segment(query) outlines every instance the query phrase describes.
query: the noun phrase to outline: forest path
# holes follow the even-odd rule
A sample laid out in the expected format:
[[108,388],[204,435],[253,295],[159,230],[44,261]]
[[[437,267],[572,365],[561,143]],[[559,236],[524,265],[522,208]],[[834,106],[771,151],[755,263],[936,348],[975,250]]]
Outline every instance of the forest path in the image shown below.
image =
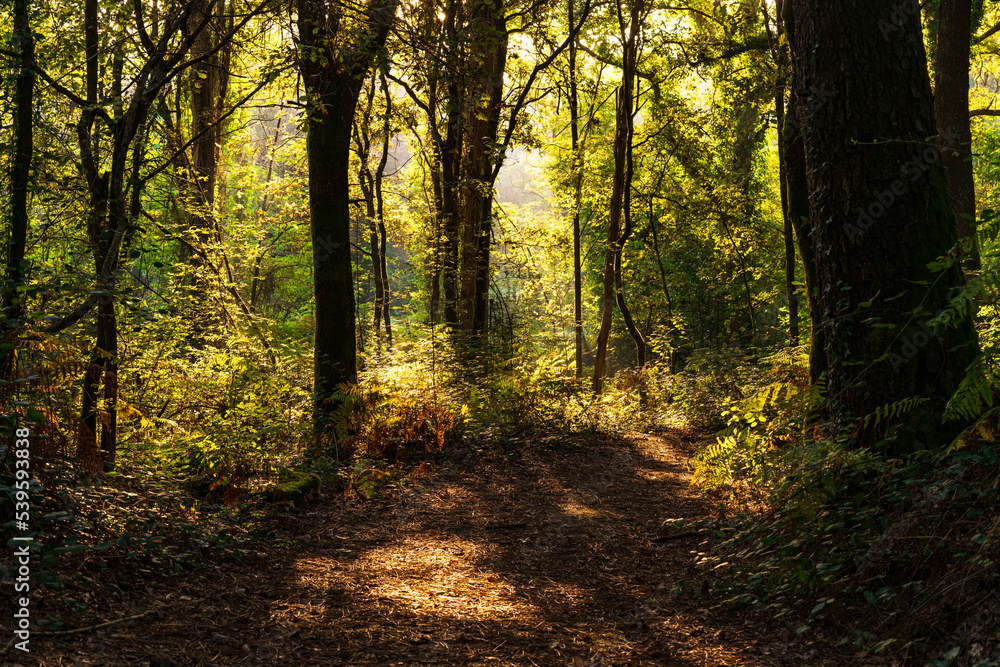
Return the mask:
[[159,585],[122,612],[127,616],[156,605],[158,615],[45,644],[42,665],[554,665],[608,666],[613,665],[729,666],[846,664],[849,657],[797,639],[787,627],[775,623],[767,633],[755,622],[707,611],[713,603],[671,592],[680,579],[701,586],[690,555],[700,541],[696,536],[655,544],[665,518],[701,519],[713,508],[693,487],[683,464],[698,442],[694,433],[677,432],[663,436],[545,438],[503,453],[484,454],[442,464],[436,474],[403,488],[384,488],[370,501],[354,501],[331,495],[280,518],[280,536],[300,542],[299,548],[261,554],[245,564]]

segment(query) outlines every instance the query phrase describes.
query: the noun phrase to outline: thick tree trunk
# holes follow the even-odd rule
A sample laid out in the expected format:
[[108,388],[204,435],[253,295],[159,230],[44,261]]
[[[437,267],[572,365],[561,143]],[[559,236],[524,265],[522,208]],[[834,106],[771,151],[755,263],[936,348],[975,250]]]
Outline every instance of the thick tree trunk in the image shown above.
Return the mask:
[[338,90],[339,86],[323,96],[324,112],[310,118],[306,145],[309,173],[311,235],[313,243],[313,259],[316,330],[314,344],[315,355],[314,424],[318,434],[326,433],[337,406],[335,396],[341,384],[354,384],[357,380],[355,310],[350,243],[351,219],[349,207],[349,152],[352,121],[357,97],[352,90]]
[[[190,269],[188,297],[192,329],[192,344],[200,346],[212,325],[208,296],[212,282],[206,274],[203,257],[210,249],[214,235],[214,200],[218,164],[217,159],[218,129],[215,124],[218,115],[217,102],[219,69],[216,55],[206,57],[213,49],[213,34],[220,23],[217,16],[205,29],[200,30],[191,48],[192,58],[205,58],[192,66],[189,73],[191,122],[190,127],[191,142],[187,182],[188,214],[181,251],[181,259]],[[196,31],[214,11],[214,0],[200,0],[194,6],[189,18],[190,31]]]
[[376,53],[384,45],[399,0],[372,0],[366,9],[367,22],[348,35],[330,34],[328,26],[342,27],[341,7],[322,0],[298,0],[299,38],[303,53],[300,65],[309,98],[306,150],[309,169],[310,212],[315,296],[314,424],[317,451],[331,444],[336,413],[341,403],[337,394],[341,384],[354,384],[357,380],[355,309],[351,261],[349,193],[349,158],[353,119],[363,80],[374,61]]
[[[465,86],[458,76],[449,76],[445,84],[446,95],[445,100],[447,119],[447,132],[442,139],[438,133],[439,152],[438,156],[441,173],[442,231],[442,245],[441,278],[444,303],[444,322],[453,326],[460,323],[459,300],[460,282],[459,269],[460,265],[461,201],[459,196],[462,175],[461,167],[464,133]],[[459,31],[464,25],[464,9],[462,0],[449,0],[445,13],[444,30],[449,42],[457,47]]]
[[971,148],[972,141],[969,112],[969,82],[972,0],[940,0],[935,68],[935,87],[934,110],[937,132],[944,146],[940,159],[947,172],[949,192],[955,212],[959,237],[968,241],[967,269],[978,270],[980,263],[975,227],[976,213],[975,187]]
[[492,238],[493,206],[496,178],[498,174],[496,166],[504,161],[504,147],[496,145],[503,108],[503,87],[509,38],[507,29],[504,4],[499,0],[495,0],[495,4],[490,13],[491,46],[487,74],[483,83],[484,91],[488,98],[488,107],[485,111],[487,119],[483,139],[485,146],[482,159],[482,170],[485,177],[480,215],[480,227],[477,242],[477,264],[475,280],[474,313],[472,325],[473,333],[484,343],[487,339],[489,316],[490,254]]
[[[823,317],[831,415],[836,426],[852,430],[862,445],[871,445],[888,436],[895,439],[894,450],[946,446],[958,427],[941,423],[943,408],[978,349],[970,318],[953,316],[946,327],[934,318],[948,306],[954,289],[963,284],[960,268],[954,262],[942,271],[931,270],[935,262],[956,245],[957,229],[937,145],[927,141],[937,134],[917,2],[842,0],[835,3],[812,0],[791,0],[795,21],[792,43],[799,114],[805,125],[807,174],[818,301]],[[923,400],[919,407],[886,418],[885,409],[911,397]],[[825,103],[808,105],[807,101],[818,90],[827,91]]]
[[489,272],[489,246],[492,215],[494,150],[502,111],[503,82],[508,42],[503,2],[499,0],[477,0],[472,13],[469,29],[472,35],[469,60],[476,71],[465,95],[465,134],[463,166],[462,245],[461,291],[460,316],[462,328],[476,336],[485,333]]
[[[29,0],[15,0],[13,8],[14,12],[13,40],[20,57],[19,68],[14,87],[13,154],[10,166],[10,198],[9,219],[10,235],[7,246],[5,283],[3,287],[2,304],[3,309],[0,330],[4,335],[17,327],[23,314],[23,306],[18,290],[26,282],[27,270],[24,261],[29,222],[28,203],[30,167],[33,155],[33,105],[35,80],[34,63],[34,41],[29,20]],[[0,378],[10,381],[16,369],[16,355],[13,350],[5,349],[0,357]]]

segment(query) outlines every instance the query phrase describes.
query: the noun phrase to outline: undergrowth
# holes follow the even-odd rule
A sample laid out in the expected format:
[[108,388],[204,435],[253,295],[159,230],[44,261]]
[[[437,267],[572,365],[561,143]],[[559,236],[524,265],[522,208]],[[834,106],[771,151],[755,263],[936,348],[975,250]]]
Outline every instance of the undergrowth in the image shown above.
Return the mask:
[[[696,560],[716,604],[754,609],[771,618],[787,620],[800,634],[815,633],[872,653],[915,656],[933,666],[962,665],[989,667],[1000,662],[1000,593],[1000,498],[1000,451],[992,385],[979,379],[990,378],[997,356],[987,337],[983,357],[949,405],[947,415],[974,420],[950,446],[901,455],[888,442],[873,448],[860,447],[847,430],[835,437],[824,431],[821,410],[825,400],[823,382],[810,387],[802,364],[793,357],[761,359],[757,382],[743,385],[742,395],[713,405],[725,422],[713,444],[703,449],[690,460],[694,482],[721,494],[719,517],[706,523],[712,537]],[[868,417],[869,421],[920,408],[920,401],[903,400]]]

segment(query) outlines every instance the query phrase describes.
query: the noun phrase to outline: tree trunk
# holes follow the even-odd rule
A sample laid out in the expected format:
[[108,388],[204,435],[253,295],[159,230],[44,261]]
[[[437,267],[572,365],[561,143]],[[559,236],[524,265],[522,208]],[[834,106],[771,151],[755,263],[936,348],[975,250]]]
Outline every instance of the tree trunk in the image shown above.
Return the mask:
[[620,242],[623,208],[626,192],[626,173],[631,136],[633,87],[637,56],[637,38],[642,0],[632,0],[628,34],[626,39],[626,25],[621,14],[620,3],[618,7],[620,27],[624,43],[622,83],[618,91],[616,113],[616,132],[614,140],[615,169],[613,174],[612,195],[609,207],[609,224],[603,271],[601,326],[598,335],[592,388],[595,393],[600,393],[603,389],[608,341],[610,335],[616,298],[615,279],[616,259]]
[[367,103],[364,111],[354,123],[353,133],[357,156],[359,161],[358,180],[365,206],[365,211],[369,234],[369,256],[371,260],[371,273],[375,288],[375,307],[373,311],[373,326],[379,348],[381,348],[381,326],[383,318],[384,289],[380,248],[379,219],[381,202],[376,203],[376,190],[380,190],[381,172],[384,168],[384,160],[387,160],[387,144],[384,145],[377,175],[372,173],[369,164],[371,149],[371,136],[369,132],[374,104],[375,88],[373,80],[367,95]]
[[210,302],[211,281],[205,270],[203,255],[209,253],[214,235],[214,206],[218,159],[217,145],[220,133],[215,122],[218,116],[219,66],[217,55],[207,55],[213,50],[213,32],[222,25],[218,15],[210,19],[214,12],[215,0],[200,0],[194,4],[188,20],[189,29],[193,32],[209,18],[209,25],[198,33],[191,47],[191,57],[204,59],[194,64],[189,73],[191,122],[190,127],[191,144],[186,183],[187,191],[188,213],[184,235],[185,242],[181,246],[181,259],[190,269],[188,296],[192,330],[192,344],[197,347],[203,345],[205,336],[213,325]]
[[[442,191],[442,217],[443,247],[441,267],[442,288],[444,301],[444,322],[451,325],[458,325],[460,321],[459,302],[460,279],[459,272],[460,261],[461,203],[459,195],[462,175],[461,171],[464,131],[465,87],[459,77],[450,72],[445,84],[446,94],[447,134],[438,140]],[[445,33],[450,43],[456,47],[459,39],[459,30],[464,27],[462,0],[449,0],[445,14]]]
[[[34,41],[29,20],[29,0],[15,0],[13,7],[13,43],[17,47],[20,58],[19,69],[14,86],[15,110],[13,122],[13,154],[10,166],[10,204],[9,215],[10,235],[7,248],[5,281],[2,299],[3,316],[0,330],[5,335],[19,326],[19,321],[23,314],[23,306],[18,290],[26,282],[27,268],[24,263],[29,221],[28,202],[30,168],[33,155],[33,107],[35,76],[34,67]],[[0,360],[0,378],[9,381],[13,378],[16,367],[16,354],[12,349],[3,350]]]
[[[825,90],[819,89],[807,99],[808,104],[800,104],[799,95],[796,89],[794,69],[789,61],[790,77],[790,90],[789,103],[781,130],[781,157],[785,181],[786,209],[785,218],[792,225],[803,268],[806,294],[810,315],[809,367],[811,384],[816,384],[826,370],[826,357],[821,310],[818,300],[818,287],[812,239],[812,228],[809,217],[809,188],[806,171],[804,139],[802,131],[803,121],[814,107],[827,102]],[[786,44],[790,44],[794,37],[794,17],[790,0],[784,0],[782,8],[782,25],[787,37]]]
[[341,383],[352,384],[357,382],[355,308],[351,262],[348,157],[352,120],[357,97],[350,89],[343,91],[337,88],[323,95],[324,113],[310,116],[306,145],[309,173],[310,216],[314,258],[313,262],[316,327],[314,345],[315,354],[314,425],[320,436],[332,425],[331,420],[338,405],[335,395]]
[[631,195],[634,166],[632,141],[634,130],[633,106],[630,101],[628,108],[628,123],[626,153],[626,165],[622,197],[623,201],[622,205],[624,222],[624,228],[616,248],[614,267],[616,302],[628,330],[636,347],[636,361],[638,368],[646,365],[646,346],[642,335],[635,323],[625,299],[624,286],[622,276],[622,257],[625,245],[633,232],[633,223],[631,211]]
[[363,81],[379,49],[383,48],[399,0],[372,0],[367,7],[366,23],[353,29],[355,34],[330,34],[329,25],[343,31],[340,5],[329,6],[325,0],[298,0],[299,38],[303,55],[300,64],[309,99],[306,151],[309,170],[310,211],[315,297],[314,423],[317,451],[336,439],[332,431],[336,413],[341,403],[338,391],[341,384],[354,384],[357,380],[355,309],[351,262],[349,192],[350,141],[354,114]]
[[972,0],[940,0],[935,68],[935,86],[934,109],[937,131],[944,146],[941,156],[941,161],[947,172],[949,192],[955,212],[959,238],[968,240],[968,255],[965,264],[968,269],[979,270],[980,262],[975,226],[976,216],[975,185],[971,149],[972,142],[969,112],[969,82]]
[[[570,92],[569,97],[572,161],[572,176],[574,192],[573,222],[574,262],[573,266],[574,278],[574,312],[575,356],[576,378],[582,378],[584,373],[583,360],[582,286],[580,212],[582,200],[583,167],[580,146],[578,89],[576,57],[578,38],[572,38],[569,45],[569,74]],[[574,23],[574,0],[567,0],[568,25],[571,30]]]
[[477,243],[477,267],[475,281],[473,332],[484,344],[487,339],[489,316],[490,254],[492,238],[493,206],[496,179],[499,172],[496,166],[503,163],[505,147],[498,145],[497,141],[503,108],[503,87],[509,38],[507,29],[504,5],[500,0],[495,0],[495,4],[490,13],[490,22],[488,28],[491,33],[489,63],[483,83],[484,92],[488,97],[487,119],[483,139],[485,146],[482,162],[482,171],[485,175],[480,216],[481,221]]
[[[90,197],[87,226],[95,261],[95,275],[103,282],[102,272],[104,255],[101,248],[107,241],[102,238],[107,216],[108,174],[99,174],[98,138],[94,132],[94,111],[98,97],[98,20],[96,0],[87,0],[84,4],[87,108],[83,110],[77,126],[79,147],[86,175]],[[101,460],[98,439],[97,409],[101,375],[106,358],[103,354],[107,326],[101,327],[100,313],[113,298],[106,284],[101,284],[107,290],[101,297],[95,346],[91,353],[90,362],[85,372],[82,390],[80,430],[76,457],[88,468],[95,469],[100,468]]]
[[778,140],[779,186],[783,223],[783,231],[785,250],[785,278],[789,317],[789,344],[796,347],[799,343],[798,298],[795,288],[795,243],[794,230],[788,211],[786,163],[784,155],[785,147],[781,137],[785,119],[785,105],[786,73],[789,66],[787,45],[783,42],[784,28],[782,17],[782,8],[783,0],[776,0],[776,19],[778,43],[778,57],[775,92],[775,111]]
[[[934,318],[948,307],[954,290],[964,283],[959,265],[946,261],[943,271],[933,271],[933,265],[957,243],[957,228],[937,145],[927,142],[937,133],[917,2],[898,4],[893,0],[844,0],[834,3],[811,0],[791,0],[795,22],[792,43],[799,114],[805,123],[806,161],[818,301],[823,317],[831,415],[835,426],[851,430],[861,445],[872,445],[886,437],[895,439],[892,449],[904,451],[948,445],[959,425],[941,425],[942,410],[978,350],[970,316],[952,315],[946,327]],[[828,91],[825,102],[809,106],[806,100],[818,90]],[[922,401],[915,409],[904,410],[899,401],[912,397]],[[892,416],[884,415],[889,406],[897,406]],[[888,22],[894,11],[901,20]]]
[[[667,308],[667,325],[668,336],[672,337],[674,330],[672,301],[660,250],[657,227],[657,219],[655,214],[654,195],[659,189],[666,174],[666,168],[661,172],[654,187],[650,192],[648,217],[653,244],[653,248],[658,267]],[[668,349],[668,369],[673,372],[674,366],[673,341],[669,341]]]
[[387,233],[384,212],[384,201],[382,189],[385,169],[388,161],[391,127],[392,101],[385,72],[381,72],[381,80],[385,101],[385,114],[383,126],[382,156],[375,174],[374,183],[376,199],[376,207],[377,227],[379,238],[377,257],[377,262],[379,278],[382,288],[381,302],[376,310],[376,318],[381,316],[384,322],[387,348],[392,349],[391,308],[391,293],[388,279],[387,266]]
[[492,216],[494,150],[502,111],[503,83],[508,41],[502,0],[476,0],[469,27],[472,37],[469,60],[475,72],[465,94],[465,132],[463,168],[462,274],[460,313],[462,328],[477,337],[485,332],[489,274],[489,247]]

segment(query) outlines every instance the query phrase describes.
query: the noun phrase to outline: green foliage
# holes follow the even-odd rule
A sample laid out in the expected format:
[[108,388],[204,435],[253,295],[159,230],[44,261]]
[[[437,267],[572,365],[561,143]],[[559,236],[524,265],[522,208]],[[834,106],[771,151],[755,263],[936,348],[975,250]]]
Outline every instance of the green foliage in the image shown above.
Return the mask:
[[[792,378],[762,387],[742,400],[733,401],[721,414],[729,423],[717,436],[717,443],[700,450],[688,463],[693,473],[693,482],[708,488],[727,487],[742,504],[762,501],[783,478],[789,465],[788,457],[797,455],[795,447],[817,436],[821,410],[825,402],[824,385],[808,385],[805,369],[782,369],[779,364],[777,374],[791,372]],[[781,357],[770,359],[773,364],[780,362]]]
[[[989,410],[951,446],[916,452],[904,458],[893,457],[881,449],[860,449],[847,433],[836,439],[824,436],[819,418],[824,391],[803,383],[771,383],[728,408],[729,424],[716,442],[691,459],[695,483],[728,491],[711,548],[698,554],[697,564],[712,582],[711,593],[721,604],[753,607],[775,617],[788,616],[804,634],[820,624],[873,653],[912,645],[900,640],[922,637],[922,647],[933,657],[947,638],[964,651],[991,633],[993,625],[970,620],[1000,610],[1000,602],[992,592],[1000,579],[1000,544],[995,477],[1000,451],[994,443],[996,420]],[[920,408],[922,400],[908,399],[886,406],[868,419],[875,423]],[[947,647],[939,664],[960,664]]]
[[760,515],[747,517],[698,560],[704,568],[713,570],[715,592],[723,602],[755,606],[780,616],[789,614],[810,624],[819,617],[870,650],[887,648],[892,638],[931,634],[928,644],[958,632],[969,633],[962,639],[971,643],[982,628],[962,627],[963,620],[996,605],[989,592],[998,579],[997,490],[987,483],[1000,453],[991,443],[967,452],[927,452],[910,460],[887,459],[868,450],[846,450],[836,441],[818,441],[799,447],[794,464],[787,467],[783,483],[773,488]]

